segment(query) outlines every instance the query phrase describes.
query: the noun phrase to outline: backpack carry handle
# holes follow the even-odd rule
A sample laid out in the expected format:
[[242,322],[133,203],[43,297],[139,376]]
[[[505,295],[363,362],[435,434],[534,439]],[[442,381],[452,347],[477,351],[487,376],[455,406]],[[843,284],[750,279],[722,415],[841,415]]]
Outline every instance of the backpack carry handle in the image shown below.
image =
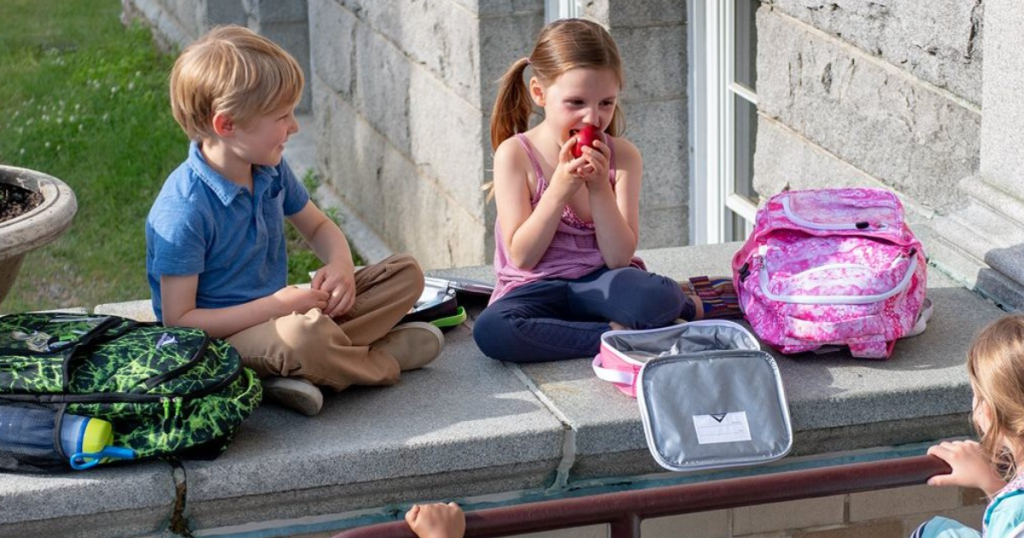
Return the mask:
[[[63,376],[62,385],[64,392],[69,392],[71,371],[71,365],[75,358],[86,355],[99,345],[114,340],[142,323],[129,319],[110,316],[85,335],[77,342],[66,350],[63,365]],[[123,323],[123,325],[118,331],[109,332],[112,328]]]

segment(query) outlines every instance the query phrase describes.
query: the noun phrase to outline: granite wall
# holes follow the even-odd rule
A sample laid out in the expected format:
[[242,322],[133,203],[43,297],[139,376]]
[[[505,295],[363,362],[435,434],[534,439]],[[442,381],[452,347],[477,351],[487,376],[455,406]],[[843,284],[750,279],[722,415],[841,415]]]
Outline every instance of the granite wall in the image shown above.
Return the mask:
[[959,180],[978,171],[980,158],[982,27],[982,2],[939,0],[932,2],[866,2],[855,0],[774,0],[763,3],[757,14],[758,50],[757,62],[759,123],[755,159],[755,187],[764,197],[786,187],[805,188],[851,185],[887,186],[901,193],[912,207],[925,215],[949,213],[966,203],[956,187]]

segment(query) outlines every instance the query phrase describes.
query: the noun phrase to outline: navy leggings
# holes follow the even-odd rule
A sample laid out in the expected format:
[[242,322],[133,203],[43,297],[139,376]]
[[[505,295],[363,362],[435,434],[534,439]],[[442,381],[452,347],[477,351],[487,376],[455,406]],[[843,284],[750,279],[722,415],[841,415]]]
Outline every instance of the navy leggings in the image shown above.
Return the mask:
[[672,279],[634,268],[613,269],[602,268],[577,280],[545,280],[527,284],[515,289],[485,309],[475,323],[473,334],[478,347],[490,358],[509,362],[526,363],[596,356],[601,334],[609,330],[609,320],[633,329],[646,329],[666,326],[679,317],[692,318],[694,306],[683,294],[679,284]]

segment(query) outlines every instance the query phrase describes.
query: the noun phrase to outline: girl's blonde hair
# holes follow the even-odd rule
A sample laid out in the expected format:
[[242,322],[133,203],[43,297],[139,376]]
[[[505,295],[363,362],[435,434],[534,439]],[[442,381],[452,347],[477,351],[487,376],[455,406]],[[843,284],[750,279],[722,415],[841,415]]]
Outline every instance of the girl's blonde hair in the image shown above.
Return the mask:
[[982,448],[1006,479],[1016,472],[1015,462],[1022,454],[1024,435],[1024,315],[1008,315],[986,326],[971,345],[967,360],[968,373],[978,402],[986,402],[991,412],[991,424],[987,432],[979,432]]
[[[621,88],[624,84],[622,64],[618,48],[609,33],[599,24],[584,19],[562,19],[547,25],[541,32],[529,57],[518,60],[508,69],[499,82],[499,92],[491,115],[491,134],[492,148],[496,149],[503,141],[517,133],[527,130],[530,116],[533,112],[533,104],[523,77],[526,67],[531,65],[534,75],[543,87],[547,87],[565,72],[576,68],[607,69],[613,72]],[[625,117],[617,103],[613,118],[607,130],[610,135],[619,136],[624,129]]]
[[223,26],[215,28],[185,49],[175,63],[170,78],[170,96],[173,116],[191,140],[213,136],[212,119],[216,113],[228,114],[236,124],[243,128],[251,126],[261,116],[290,105],[294,107],[300,100],[304,84],[303,73],[295,59],[273,42],[245,28],[237,26]]

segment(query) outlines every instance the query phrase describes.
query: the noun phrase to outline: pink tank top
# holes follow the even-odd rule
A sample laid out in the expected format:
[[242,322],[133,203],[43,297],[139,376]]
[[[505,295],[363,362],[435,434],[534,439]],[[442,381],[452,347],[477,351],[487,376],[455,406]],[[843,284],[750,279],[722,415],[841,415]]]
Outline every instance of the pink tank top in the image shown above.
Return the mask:
[[[535,267],[530,270],[519,269],[511,262],[503,240],[499,222],[495,223],[495,250],[494,263],[497,282],[489,303],[494,302],[514,289],[535,281],[551,279],[574,279],[583,277],[604,266],[605,262],[598,247],[595,229],[592,222],[583,222],[568,204],[564,207],[559,224],[547,250]],[[537,188],[531,200],[531,207],[535,208],[548,185],[530,142],[523,134],[516,134],[517,139],[529,157],[537,179]],[[614,190],[615,184],[615,159],[614,146],[610,138],[605,137],[611,151],[609,178]],[[642,260],[634,255],[630,266],[647,270]]]

